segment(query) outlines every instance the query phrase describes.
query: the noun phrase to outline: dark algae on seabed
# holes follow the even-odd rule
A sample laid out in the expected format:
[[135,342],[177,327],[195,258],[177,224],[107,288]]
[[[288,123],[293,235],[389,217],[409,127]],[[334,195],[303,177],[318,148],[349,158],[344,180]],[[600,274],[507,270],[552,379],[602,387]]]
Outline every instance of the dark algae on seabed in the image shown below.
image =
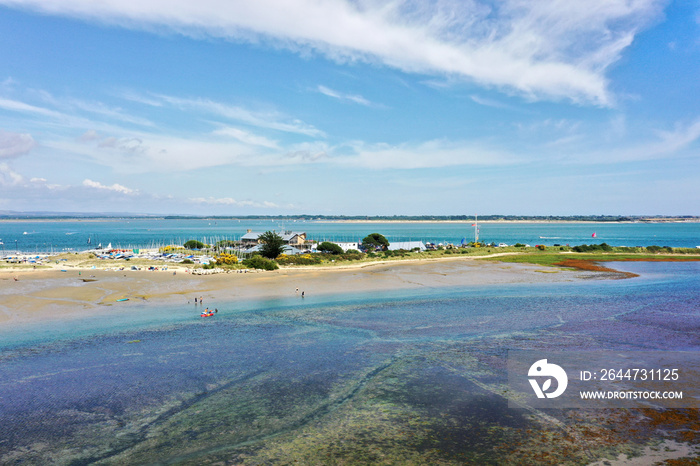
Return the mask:
[[[507,386],[506,355],[510,349],[565,351],[643,349],[697,351],[700,347],[698,264],[633,263],[628,270],[641,276],[631,280],[546,283],[405,292],[327,302],[318,297],[289,304],[262,303],[247,309],[220,305],[216,319],[202,319],[154,328],[76,337],[47,343],[4,348],[0,354],[0,463],[5,464],[376,464],[581,465],[624,456],[656,455],[668,464],[691,464],[697,451],[699,422],[697,410],[625,409],[589,410],[544,410],[508,408],[508,400],[517,398]],[[656,278],[643,278],[652,271]]]

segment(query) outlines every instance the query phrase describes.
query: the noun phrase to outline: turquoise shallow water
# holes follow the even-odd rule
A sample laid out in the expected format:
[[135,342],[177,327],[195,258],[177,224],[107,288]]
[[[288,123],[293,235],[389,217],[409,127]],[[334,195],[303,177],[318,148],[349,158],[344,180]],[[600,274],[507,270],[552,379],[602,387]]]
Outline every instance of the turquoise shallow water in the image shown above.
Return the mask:
[[[339,223],[308,221],[283,223],[268,221],[208,220],[203,219],[189,220],[129,219],[108,221],[0,222],[0,239],[6,252],[18,249],[25,252],[42,251],[82,250],[111,243],[115,247],[146,247],[168,244],[181,244],[192,238],[211,244],[222,239],[238,239],[249,229],[256,231],[279,230],[283,229],[306,232],[309,239],[354,242],[373,232],[383,233],[391,242],[404,241],[417,241],[460,244],[461,240],[472,241],[475,235],[470,223]],[[616,246],[649,246],[694,247],[700,245],[700,223],[483,223],[479,225],[481,241],[514,244],[518,242],[535,245],[607,243]]]
[[[468,287],[382,293],[360,298],[341,295],[300,299],[235,303],[220,307],[216,318],[198,319],[193,307],[162,308],[108,320],[88,319],[63,326],[30,326],[0,333],[0,464],[87,464],[98,461],[108,464],[140,463],[279,462],[286,457],[315,458],[324,453],[351,463],[367,461],[368,445],[391,458],[428,458],[438,454],[445,462],[484,459],[484,464],[499,464],[497,445],[534,428],[531,419],[505,408],[503,399],[483,387],[504,380],[504,353],[509,349],[654,349],[700,351],[700,263],[619,263],[611,266],[641,274],[639,278],[624,280],[584,280],[567,283]],[[360,433],[370,424],[372,434]],[[339,443],[338,431],[347,436]]]

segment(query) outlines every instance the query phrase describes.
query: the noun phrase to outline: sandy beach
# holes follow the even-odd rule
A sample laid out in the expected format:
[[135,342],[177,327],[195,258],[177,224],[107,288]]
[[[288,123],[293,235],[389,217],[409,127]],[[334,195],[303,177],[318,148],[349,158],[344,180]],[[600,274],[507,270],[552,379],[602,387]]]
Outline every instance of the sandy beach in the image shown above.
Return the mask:
[[[272,271],[235,272],[209,275],[194,275],[181,268],[155,271],[141,270],[111,270],[80,268],[26,269],[0,269],[0,324],[7,326],[12,324],[55,319],[76,318],[97,312],[105,314],[130,312],[141,308],[144,302],[156,306],[194,303],[195,298],[203,297],[205,307],[222,307],[233,301],[291,297],[304,292],[307,298],[321,294],[348,293],[369,293],[377,291],[458,286],[572,280],[582,273],[563,270],[544,270],[539,266],[495,263],[465,258],[409,261],[330,267],[289,268]],[[117,302],[126,297],[129,302]]]

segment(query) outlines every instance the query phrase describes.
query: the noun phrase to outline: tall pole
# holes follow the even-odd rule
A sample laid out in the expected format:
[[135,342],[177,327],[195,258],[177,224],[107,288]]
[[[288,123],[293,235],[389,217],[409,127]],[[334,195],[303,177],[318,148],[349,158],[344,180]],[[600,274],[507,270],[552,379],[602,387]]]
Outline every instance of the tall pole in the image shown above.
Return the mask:
[[475,237],[475,243],[478,243],[478,216],[479,215],[475,214],[475,225],[474,223],[475,231],[474,230]]

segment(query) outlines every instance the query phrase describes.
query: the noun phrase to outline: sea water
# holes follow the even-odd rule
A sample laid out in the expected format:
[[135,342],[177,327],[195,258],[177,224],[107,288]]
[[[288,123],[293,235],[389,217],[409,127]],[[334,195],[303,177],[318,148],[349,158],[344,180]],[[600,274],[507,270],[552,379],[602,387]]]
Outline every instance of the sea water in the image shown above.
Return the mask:
[[505,355],[508,349],[551,349],[559,352],[610,349],[700,351],[700,263],[619,263],[610,266],[640,274],[637,278],[622,280],[587,279],[570,282],[481,286],[301,298],[222,304],[215,318],[200,318],[194,306],[148,308],[127,318],[84,319],[64,325],[30,325],[0,332],[0,464],[204,464],[222,462],[261,464],[297,461],[316,464],[389,462],[502,464],[512,461],[511,452],[518,441],[526,445],[519,455],[540,455],[535,438],[549,436],[548,448],[562,450],[559,463],[567,463],[566,442],[553,440],[557,430],[548,430],[526,413],[510,409],[498,389],[505,382]]
[[[26,253],[45,252],[79,251],[109,244],[116,248],[142,248],[174,244],[181,245],[192,238],[210,245],[221,240],[237,240],[249,230],[261,232],[271,230],[305,232],[310,240],[356,242],[371,233],[382,233],[390,242],[415,241],[458,244],[475,240],[475,229],[470,223],[420,222],[397,223],[387,222],[357,223],[317,221],[285,221],[184,219],[105,219],[101,220],[31,221],[12,221],[0,222],[0,239],[4,244],[0,247],[5,254],[19,250]],[[523,244],[537,245],[606,243],[615,246],[648,246],[693,247],[700,246],[700,223],[481,223],[478,227],[480,240],[490,243]]]

